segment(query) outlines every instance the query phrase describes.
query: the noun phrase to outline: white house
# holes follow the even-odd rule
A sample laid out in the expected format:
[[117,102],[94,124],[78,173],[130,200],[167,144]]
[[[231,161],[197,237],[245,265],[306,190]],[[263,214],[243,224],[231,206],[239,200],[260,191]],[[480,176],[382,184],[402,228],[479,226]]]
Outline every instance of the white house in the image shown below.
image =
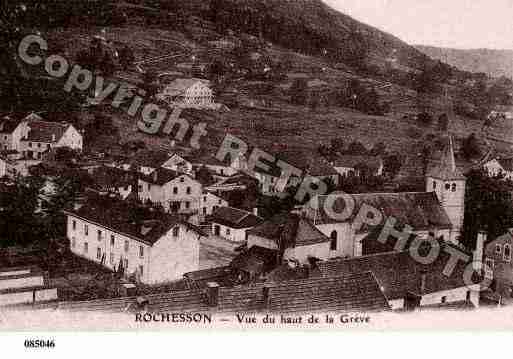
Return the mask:
[[200,108],[213,106],[213,93],[209,86],[209,82],[210,81],[192,78],[193,79],[177,79],[164,86],[163,90],[156,97],[171,104],[178,105],[185,108]]
[[0,150],[15,151],[22,152],[21,139],[27,136],[29,130],[28,127],[28,121],[35,120],[42,120],[41,117],[33,113],[28,114],[24,113],[16,113],[5,116],[0,119]]
[[161,166],[161,167],[173,170],[177,172],[184,173],[191,175],[193,174],[193,166],[189,161],[185,159],[181,156],[177,154],[171,154],[171,155]]
[[342,176],[347,176],[352,175],[359,176],[363,174],[362,171],[366,170],[370,172],[368,174],[376,176],[381,176],[383,173],[384,164],[381,158],[376,156],[368,156],[346,155],[339,155],[333,160],[332,164],[336,171]]
[[140,200],[161,204],[166,211],[173,213],[180,213],[187,214],[198,213],[200,206],[200,198],[203,193],[202,184],[187,174],[181,173],[162,167],[156,169],[148,175],[141,175],[138,181],[138,195]]
[[246,231],[263,222],[263,219],[250,212],[231,207],[218,207],[213,213],[211,217],[213,235],[219,236],[234,242],[244,242],[246,239]]
[[224,198],[211,192],[206,192],[201,196],[200,203],[200,214],[204,216],[211,215],[217,208],[222,207],[228,207],[228,202]]
[[27,123],[27,131],[21,139],[20,146],[20,150],[27,158],[40,159],[42,158],[42,154],[53,148],[66,147],[79,151],[81,151],[83,147],[83,137],[73,125],[64,123],[42,121],[36,120],[32,120]]
[[180,279],[187,272],[198,270],[199,266],[199,249],[202,232],[190,224],[179,219],[175,216],[158,214],[147,210],[144,214],[139,213],[140,218],[134,218],[134,212],[125,202],[104,196],[100,196],[72,209],[65,211],[67,218],[67,237],[70,242],[71,251],[77,255],[101,264],[110,270],[123,271],[127,276],[134,275],[139,281],[149,284],[166,282]]
[[486,162],[483,166],[487,172],[490,177],[494,177],[496,176],[503,175],[504,179],[513,180],[513,158],[496,158]]
[[330,257],[330,245],[331,239],[325,235],[314,226],[311,221],[296,214],[289,213],[287,214],[280,214],[268,220],[248,231],[248,236],[247,245],[248,249],[254,246],[276,251],[279,257],[284,261],[295,261],[301,264],[308,264],[310,258],[325,260]]

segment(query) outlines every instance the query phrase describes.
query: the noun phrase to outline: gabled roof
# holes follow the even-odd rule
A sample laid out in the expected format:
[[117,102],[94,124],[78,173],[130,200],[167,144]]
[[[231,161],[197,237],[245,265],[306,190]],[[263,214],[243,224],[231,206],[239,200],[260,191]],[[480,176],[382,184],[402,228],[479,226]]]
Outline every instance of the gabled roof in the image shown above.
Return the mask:
[[22,120],[6,119],[0,119],[0,134],[10,134],[14,132],[16,128],[20,125],[21,121]]
[[253,246],[236,257],[235,257],[230,264],[230,267],[238,270],[253,274],[257,274],[266,273],[273,269],[276,265],[277,261],[277,251],[262,247],[258,246]]
[[137,166],[156,168],[160,167],[172,156],[168,152],[164,151],[141,150],[137,152],[133,158],[132,163]]
[[253,235],[269,239],[275,242],[280,249],[292,248],[320,243],[328,242],[331,240],[318,230],[308,219],[300,217],[299,215],[290,213],[279,214],[248,231],[248,235]]
[[155,212],[142,208],[136,208],[129,205],[124,201],[113,199],[106,196],[90,196],[80,208],[65,210],[66,214],[78,217],[115,231],[119,233],[148,244],[152,245],[158,241],[161,237],[178,224],[183,225],[203,236],[203,233],[190,224],[181,220],[179,217]]
[[448,136],[448,143],[445,148],[441,159],[440,164],[429,170],[426,177],[430,177],[443,180],[464,180],[465,177],[456,165],[454,153],[453,146],[452,136]]
[[[411,226],[416,230],[425,230],[433,228],[444,229],[448,229],[452,228],[451,222],[445,210],[440,203],[434,192],[409,192],[405,193],[373,193],[357,194],[351,195],[355,203],[355,207],[348,221],[353,221],[361,207],[365,204],[379,210],[382,214],[384,218],[383,223],[389,217],[393,217],[401,224],[407,224]],[[324,206],[329,195],[319,196],[309,204],[314,209],[309,215],[316,225],[323,224],[340,222],[340,220],[332,218],[325,210]],[[332,209],[335,213],[343,213],[345,208],[345,203],[342,197],[334,201]],[[369,231],[369,227],[363,226],[361,232]]]
[[155,184],[161,186],[166,184],[181,176],[185,176],[189,177],[188,175],[169,169],[160,167],[157,168],[148,175],[140,175],[141,180],[150,183]]
[[262,223],[263,219],[249,212],[239,209],[231,207],[218,207],[213,213],[211,218],[213,222],[217,223],[233,228],[241,229],[242,228],[249,228]]
[[[407,294],[421,295],[459,288],[466,286],[463,275],[467,264],[463,261],[459,260],[450,277],[443,274],[445,268],[451,256],[443,247],[450,244],[440,243],[442,247],[436,260],[431,264],[423,264],[415,260],[411,255],[409,250],[398,252],[391,252],[347,259],[335,259],[317,263],[323,276],[329,277],[351,273],[372,272],[388,300],[405,298]],[[425,274],[424,288],[422,288],[422,278]],[[428,254],[420,251],[421,255]]]
[[66,131],[70,126],[70,124],[59,123],[55,122],[39,121],[30,121],[28,124],[29,130],[27,138],[23,139],[25,141],[41,142],[50,143],[58,142],[62,137]]
[[208,81],[199,79],[192,78],[190,79],[184,78],[182,79],[176,79],[170,83],[164,86],[166,93],[173,96],[177,96],[182,94],[188,89],[194,85],[198,83],[204,86],[208,86]]

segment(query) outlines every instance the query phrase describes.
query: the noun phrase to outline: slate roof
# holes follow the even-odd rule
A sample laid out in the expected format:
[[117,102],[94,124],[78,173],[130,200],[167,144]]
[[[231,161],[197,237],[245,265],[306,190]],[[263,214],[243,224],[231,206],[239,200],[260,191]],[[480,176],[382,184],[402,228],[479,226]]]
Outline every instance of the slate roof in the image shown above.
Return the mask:
[[235,257],[230,264],[230,267],[235,269],[249,273],[255,274],[266,273],[273,269],[277,263],[277,251],[257,246],[253,246],[236,257]]
[[[388,300],[403,299],[409,293],[416,295],[422,295],[466,286],[463,276],[467,263],[459,260],[451,276],[447,277],[443,273],[451,255],[442,248],[448,244],[441,243],[441,249],[438,258],[431,264],[425,265],[413,259],[409,251],[383,253],[347,259],[334,259],[318,263],[322,276],[330,277],[350,273],[372,272]],[[425,288],[421,288],[421,280],[423,273],[425,277]],[[427,252],[418,251],[424,256]]]
[[[368,312],[386,310],[390,308],[374,277],[370,272],[336,277],[302,279],[270,284],[258,283],[250,285],[230,287],[219,287],[218,305],[214,307],[208,307],[205,289],[195,289],[176,291],[144,296],[148,303],[146,311],[151,313],[194,312],[250,313],[261,312],[289,313],[336,312],[346,311],[359,312]],[[138,311],[135,297],[126,297],[113,299],[59,303],[58,308],[62,310],[81,311],[104,311],[113,312]],[[268,303],[264,302],[264,286],[268,287],[269,298]]]
[[308,219],[299,217],[299,215],[290,213],[279,214],[248,231],[248,236],[253,235],[269,239],[273,241],[283,250],[287,248],[292,248],[320,243],[328,242],[331,240],[318,230]]
[[221,224],[229,227],[238,229],[245,228],[249,228],[262,223],[263,219],[249,212],[239,209],[231,207],[218,207],[213,213],[211,218],[213,222]]
[[110,229],[144,243],[152,245],[176,225],[181,224],[201,235],[203,235],[202,231],[198,230],[195,226],[183,221],[179,217],[166,214],[157,213],[142,208],[136,209],[130,206],[124,201],[117,200],[106,196],[90,196],[80,208],[65,210],[65,214],[75,216]]
[[70,126],[69,124],[59,123],[55,122],[39,121],[31,121],[28,124],[29,128],[28,137],[22,140],[26,141],[41,142],[49,143],[58,142],[62,137],[66,131]]
[[8,119],[0,119],[0,133],[3,134],[11,134],[18,126],[21,122],[20,120]]
[[118,168],[107,166],[102,165],[93,171],[93,177],[95,184],[95,186],[103,189],[108,188],[116,188],[128,186],[134,184],[134,177],[133,173]]
[[132,163],[137,166],[141,166],[145,167],[156,168],[160,167],[171,157],[169,153],[165,151],[142,150],[137,152],[133,158]]
[[161,167],[158,167],[148,175],[140,175],[140,177],[143,181],[161,186],[183,175],[186,176],[188,175],[173,170]]
[[[357,194],[351,195],[355,203],[355,207],[349,220],[353,221],[361,207],[365,204],[379,210],[384,217],[383,222],[389,217],[394,217],[400,224],[407,224],[411,226],[416,230],[426,230],[434,228],[443,229],[451,229],[452,225],[448,216],[445,210],[439,202],[434,192],[408,192],[404,193],[373,193]],[[310,218],[314,219],[314,224],[336,223],[340,221],[332,218],[325,212],[324,205],[328,195],[317,197],[318,204],[313,201],[311,205],[318,208],[314,214],[310,214]],[[334,201],[332,210],[336,213],[343,213],[345,206],[345,201],[341,198]],[[359,232],[365,232],[369,230],[368,226],[364,225]]]

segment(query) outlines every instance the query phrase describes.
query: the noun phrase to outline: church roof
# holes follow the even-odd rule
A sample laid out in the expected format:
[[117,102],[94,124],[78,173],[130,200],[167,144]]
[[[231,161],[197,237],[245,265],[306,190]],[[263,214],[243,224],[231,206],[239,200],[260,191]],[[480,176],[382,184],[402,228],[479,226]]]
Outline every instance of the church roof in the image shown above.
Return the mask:
[[426,176],[443,180],[464,180],[465,177],[461,171],[457,168],[454,155],[452,136],[449,136],[448,141],[449,142],[443,152],[440,164],[431,169]]

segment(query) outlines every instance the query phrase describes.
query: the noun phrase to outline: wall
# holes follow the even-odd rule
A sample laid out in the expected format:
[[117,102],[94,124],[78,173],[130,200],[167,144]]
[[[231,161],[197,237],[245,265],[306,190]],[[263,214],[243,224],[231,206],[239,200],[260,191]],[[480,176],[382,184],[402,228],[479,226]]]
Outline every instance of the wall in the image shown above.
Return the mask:
[[353,232],[349,223],[345,222],[339,223],[319,224],[315,226],[316,228],[329,238],[331,238],[331,233],[336,230],[337,234],[337,250],[333,251],[330,251],[330,257],[343,257],[345,256],[350,257],[354,257],[354,247],[355,237]]
[[[422,296],[420,305],[423,306],[434,305],[442,303],[442,297],[446,296],[446,303],[456,302],[461,301],[465,301],[467,297],[467,292],[471,290],[471,300],[474,305],[478,306],[479,302],[478,298],[479,294],[478,287],[473,286],[472,290],[465,286],[462,287],[428,294]],[[475,297],[477,293],[477,298]]]
[[56,147],[68,147],[77,150],[81,151],[83,148],[83,138],[81,134],[72,126],[71,127],[70,125],[61,138],[55,146]]
[[247,247],[248,249],[252,247],[253,246],[257,246],[274,250],[277,250],[278,248],[277,244],[273,241],[269,239],[249,234],[248,236],[248,240]]
[[[105,259],[104,266],[111,270],[117,270],[121,259],[128,261],[128,268],[124,268],[127,275],[134,273],[139,270],[139,266],[143,265],[143,274],[142,281],[148,281],[150,246],[134,239],[98,225],[89,222],[76,217],[68,216],[67,231],[67,236],[70,241],[70,248],[73,253],[77,255],[98,263],[101,263],[102,256],[97,257],[97,249],[100,248],[101,255],[105,254]],[[98,241],[97,230],[102,230],[102,239]],[[88,224],[88,237],[84,232],[84,225]],[[84,253],[84,244],[88,242],[88,252]],[[143,248],[143,257],[140,257],[139,253],[141,245]],[[72,223],[74,219],[76,222],[76,230],[73,230]],[[125,251],[125,241],[128,241],[128,251]],[[114,246],[111,245],[111,236],[114,236]]]
[[43,286],[44,284],[44,280],[42,275],[37,275],[33,276],[19,278],[0,279],[0,290],[11,289],[24,288],[28,287]]
[[308,264],[308,258],[313,257],[318,258],[322,260],[327,260],[330,256],[330,242],[321,243],[304,246],[300,246],[293,248],[289,248],[285,250],[283,258],[286,259],[294,259],[298,260],[302,264]]
[[[212,225],[212,233],[215,234],[215,230],[216,226],[219,226],[220,230],[220,237],[224,238],[233,242],[242,242],[246,240],[246,231],[250,229],[251,228],[236,229],[217,223],[213,222]],[[227,234],[227,230],[229,230],[229,234]]]
[[154,245],[151,251],[150,264],[151,262],[151,269],[148,283],[159,283],[181,279],[183,275],[188,272],[199,270],[199,247],[200,249],[199,235],[183,225],[179,225],[179,236],[174,238],[172,229],[158,241]]

